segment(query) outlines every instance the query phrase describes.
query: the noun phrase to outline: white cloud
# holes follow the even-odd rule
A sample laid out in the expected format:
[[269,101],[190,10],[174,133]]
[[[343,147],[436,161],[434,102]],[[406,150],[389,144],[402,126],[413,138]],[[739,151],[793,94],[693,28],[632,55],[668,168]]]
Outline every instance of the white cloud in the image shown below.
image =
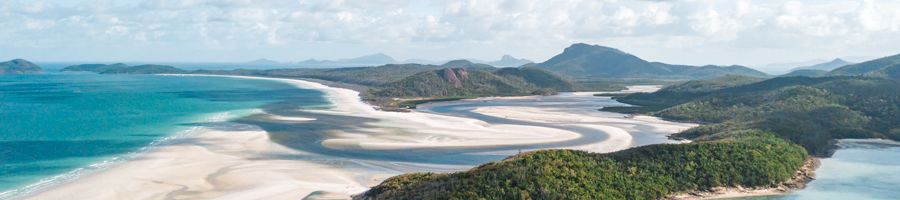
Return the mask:
[[[275,0],[263,1],[241,0],[153,0],[117,1],[61,0],[49,1],[9,0],[0,2],[0,34],[0,39],[11,41],[0,45],[0,50],[31,48],[36,44],[76,48],[82,45],[96,45],[112,51],[129,51],[139,45],[162,52],[172,49],[193,49],[201,51],[227,51],[237,59],[245,52],[267,53],[287,59],[322,56],[338,57],[353,56],[358,51],[324,51],[322,47],[355,47],[359,52],[386,51],[411,57],[491,57],[508,53],[518,54],[538,60],[549,57],[572,42],[611,42],[619,48],[650,52],[645,56],[652,60],[671,60],[684,63],[723,62],[738,63],[763,59],[765,55],[749,55],[743,60],[717,60],[700,55],[685,55],[686,49],[714,49],[739,55],[746,49],[794,48],[798,50],[817,50],[827,41],[836,48],[868,53],[883,53],[886,47],[900,42],[890,37],[900,31],[900,2],[886,0],[836,1],[791,1],[761,0],[717,1],[705,0],[683,1],[509,0],[431,0],[427,1],[353,0]],[[77,54],[36,49],[30,54],[64,59]],[[661,46],[672,49],[668,52],[650,50]],[[158,53],[162,56],[190,56]]]
[[900,28],[900,8],[900,4],[893,4],[883,5],[871,0],[865,0],[863,3],[857,15],[860,24],[866,31],[898,31]]

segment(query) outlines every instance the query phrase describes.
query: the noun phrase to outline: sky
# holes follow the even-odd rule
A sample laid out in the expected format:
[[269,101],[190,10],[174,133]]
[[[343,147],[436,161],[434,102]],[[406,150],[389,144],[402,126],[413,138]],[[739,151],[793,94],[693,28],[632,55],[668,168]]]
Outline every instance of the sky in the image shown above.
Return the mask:
[[38,61],[69,61],[76,62],[99,61],[238,62],[264,58],[287,62],[294,62],[312,58],[321,59],[347,58],[382,52],[401,60],[410,58],[437,60],[456,58],[474,58],[493,61],[505,54],[522,57],[540,62],[554,56],[573,43],[590,43],[617,48],[648,60],[679,64],[736,64],[754,66],[773,63],[836,58],[876,58],[900,53],[900,1],[894,0],[727,1],[595,0],[470,0],[456,1],[434,0],[324,0],[320,1],[292,0],[35,0],[2,0],[0,6],[0,59],[23,58]]

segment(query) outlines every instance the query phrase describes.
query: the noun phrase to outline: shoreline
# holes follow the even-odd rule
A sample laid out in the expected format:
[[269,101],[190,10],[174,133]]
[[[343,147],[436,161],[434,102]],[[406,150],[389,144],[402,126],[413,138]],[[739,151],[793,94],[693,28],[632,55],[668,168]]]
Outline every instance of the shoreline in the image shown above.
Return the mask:
[[[403,173],[428,171],[441,172],[466,170],[475,164],[453,165],[413,162],[382,161],[357,158],[346,158],[297,150],[273,142],[269,137],[271,133],[251,125],[222,122],[223,127],[204,127],[196,134],[145,153],[121,164],[35,194],[27,198],[42,199],[69,198],[113,199],[208,198],[236,199],[259,198],[277,199],[318,198],[348,198],[363,191],[389,177]],[[310,81],[278,78],[211,75],[176,75],[181,76],[210,76],[279,81],[301,88],[322,91],[332,104],[332,108],[323,110],[305,110],[312,113],[372,118],[378,121],[365,123],[371,127],[364,130],[355,129],[330,131],[320,143],[323,148],[345,151],[376,152],[384,151],[401,152],[419,148],[440,149],[472,149],[464,155],[492,155],[503,156],[516,153],[511,150],[490,150],[507,146],[532,146],[541,150],[541,144],[563,144],[567,141],[584,140],[583,135],[557,128],[516,124],[494,124],[476,119],[422,112],[403,113],[380,111],[362,101],[356,91],[330,87]],[[603,131],[610,127],[581,127],[594,130],[599,134],[609,134],[610,138],[597,141],[584,141],[597,146],[586,149],[599,152],[620,150],[634,145],[629,137],[632,132]],[[296,123],[317,121],[313,118],[267,114],[268,119]],[[655,134],[673,133],[677,130],[658,128],[645,130]],[[96,187],[106,187],[105,191],[95,191]],[[576,148],[571,146],[559,146],[558,148]]]
[[665,199],[679,200],[694,199],[724,199],[746,197],[773,196],[784,195],[796,191],[804,189],[809,182],[815,180],[816,175],[815,171],[821,166],[821,158],[815,157],[809,157],[791,179],[775,185],[766,187],[751,188],[735,187],[718,187],[708,190],[684,192],[671,195]]
[[[139,157],[146,153],[151,152],[159,148],[197,132],[200,127],[194,126],[189,127],[176,128],[173,134],[154,140],[147,144],[138,148],[137,150],[107,157],[92,163],[86,166],[70,170],[63,173],[41,179],[36,182],[17,188],[0,192],[0,199],[15,199],[28,198],[35,195],[72,182],[99,172],[121,165]],[[230,111],[199,114],[202,116],[197,118],[199,123],[218,122],[234,118],[234,112],[246,112],[251,115],[254,112],[258,112],[258,109],[240,109]]]

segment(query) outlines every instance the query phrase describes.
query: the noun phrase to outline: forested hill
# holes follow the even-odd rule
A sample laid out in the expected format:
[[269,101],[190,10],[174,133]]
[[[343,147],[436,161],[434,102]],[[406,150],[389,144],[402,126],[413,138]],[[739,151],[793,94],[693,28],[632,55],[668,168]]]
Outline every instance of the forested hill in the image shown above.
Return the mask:
[[69,66],[62,69],[59,71],[79,71],[94,72],[102,74],[177,74],[188,73],[189,71],[166,65],[155,65],[151,64],[132,66],[120,63],[113,64],[86,64]]
[[588,80],[604,78],[652,78],[675,79],[706,79],[726,75],[737,75],[761,77],[769,76],[762,72],[742,66],[718,66],[712,65],[700,66],[674,65],[657,62],[650,62],[633,55],[614,48],[578,43],[572,45],[559,54],[544,62],[532,65],[582,80]]
[[442,69],[419,73],[395,82],[385,85],[372,94],[382,97],[401,97],[405,98],[416,97],[441,97],[464,96],[498,96],[544,94],[550,94],[560,91],[573,91],[573,84],[560,76],[540,69],[530,68],[505,68],[494,71],[478,70],[468,70],[464,68],[445,68]]
[[125,68],[129,67],[128,65],[121,63],[116,63],[114,64],[84,64],[68,66],[60,70],[61,71],[76,71],[91,72],[100,73],[108,70]]
[[4,62],[0,62],[0,74],[28,74],[39,73],[43,71],[43,69],[37,65],[26,60],[22,59],[15,59],[8,61]]
[[770,131],[780,136],[805,147],[812,155],[829,156],[833,148],[834,139],[851,138],[885,138],[900,140],[900,82],[892,79],[869,77],[781,77],[729,87],[709,87],[709,90],[693,91],[680,91],[673,89],[683,87],[688,83],[670,87],[651,94],[634,94],[617,99],[622,102],[651,108],[652,114],[663,118],[686,121],[702,122],[707,124],[680,133],[675,136],[691,139],[709,137],[718,133],[735,130],[750,129],[758,129]]
[[833,70],[828,74],[833,76],[846,75],[862,75],[883,77],[887,77],[895,79],[900,79],[900,54],[886,57],[855,64],[847,65]]
[[664,144],[644,146],[607,154],[600,154],[571,150],[545,150],[526,153],[510,157],[502,161],[485,164],[467,171],[454,173],[420,173],[406,174],[390,178],[353,199],[660,199],[679,193],[701,190],[708,190],[714,187],[767,187],[793,181],[803,182],[806,178],[799,171],[807,158],[807,154],[801,147],[760,131],[729,132],[727,138],[686,144]]

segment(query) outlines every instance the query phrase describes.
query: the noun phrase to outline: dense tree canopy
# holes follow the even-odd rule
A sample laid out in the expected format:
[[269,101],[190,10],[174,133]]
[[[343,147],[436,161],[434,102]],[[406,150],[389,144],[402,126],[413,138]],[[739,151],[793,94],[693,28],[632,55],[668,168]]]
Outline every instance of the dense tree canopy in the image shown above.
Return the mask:
[[768,186],[788,180],[802,165],[807,156],[803,148],[763,132],[750,130],[719,135],[726,139],[718,138],[713,141],[703,141],[687,144],[665,144],[645,146],[608,154],[601,154],[570,150],[543,150],[516,155],[499,162],[489,163],[467,171],[447,174],[441,173],[414,173],[393,177],[356,198],[359,199],[657,199],[676,193],[722,186]]
[[686,87],[682,84],[651,94],[637,94],[618,98],[622,102],[656,108],[654,115],[669,119],[705,123],[705,125],[679,133],[679,137],[693,139],[725,131],[752,128],[770,131],[803,146],[811,153],[817,155],[828,155],[833,148],[832,144],[834,139],[849,138],[881,138],[900,139],[896,131],[900,126],[900,84],[896,80],[877,78],[855,77],[823,77],[819,78],[799,77],[785,77],[727,87],[717,88],[699,93],[694,91],[679,91],[671,88]]

